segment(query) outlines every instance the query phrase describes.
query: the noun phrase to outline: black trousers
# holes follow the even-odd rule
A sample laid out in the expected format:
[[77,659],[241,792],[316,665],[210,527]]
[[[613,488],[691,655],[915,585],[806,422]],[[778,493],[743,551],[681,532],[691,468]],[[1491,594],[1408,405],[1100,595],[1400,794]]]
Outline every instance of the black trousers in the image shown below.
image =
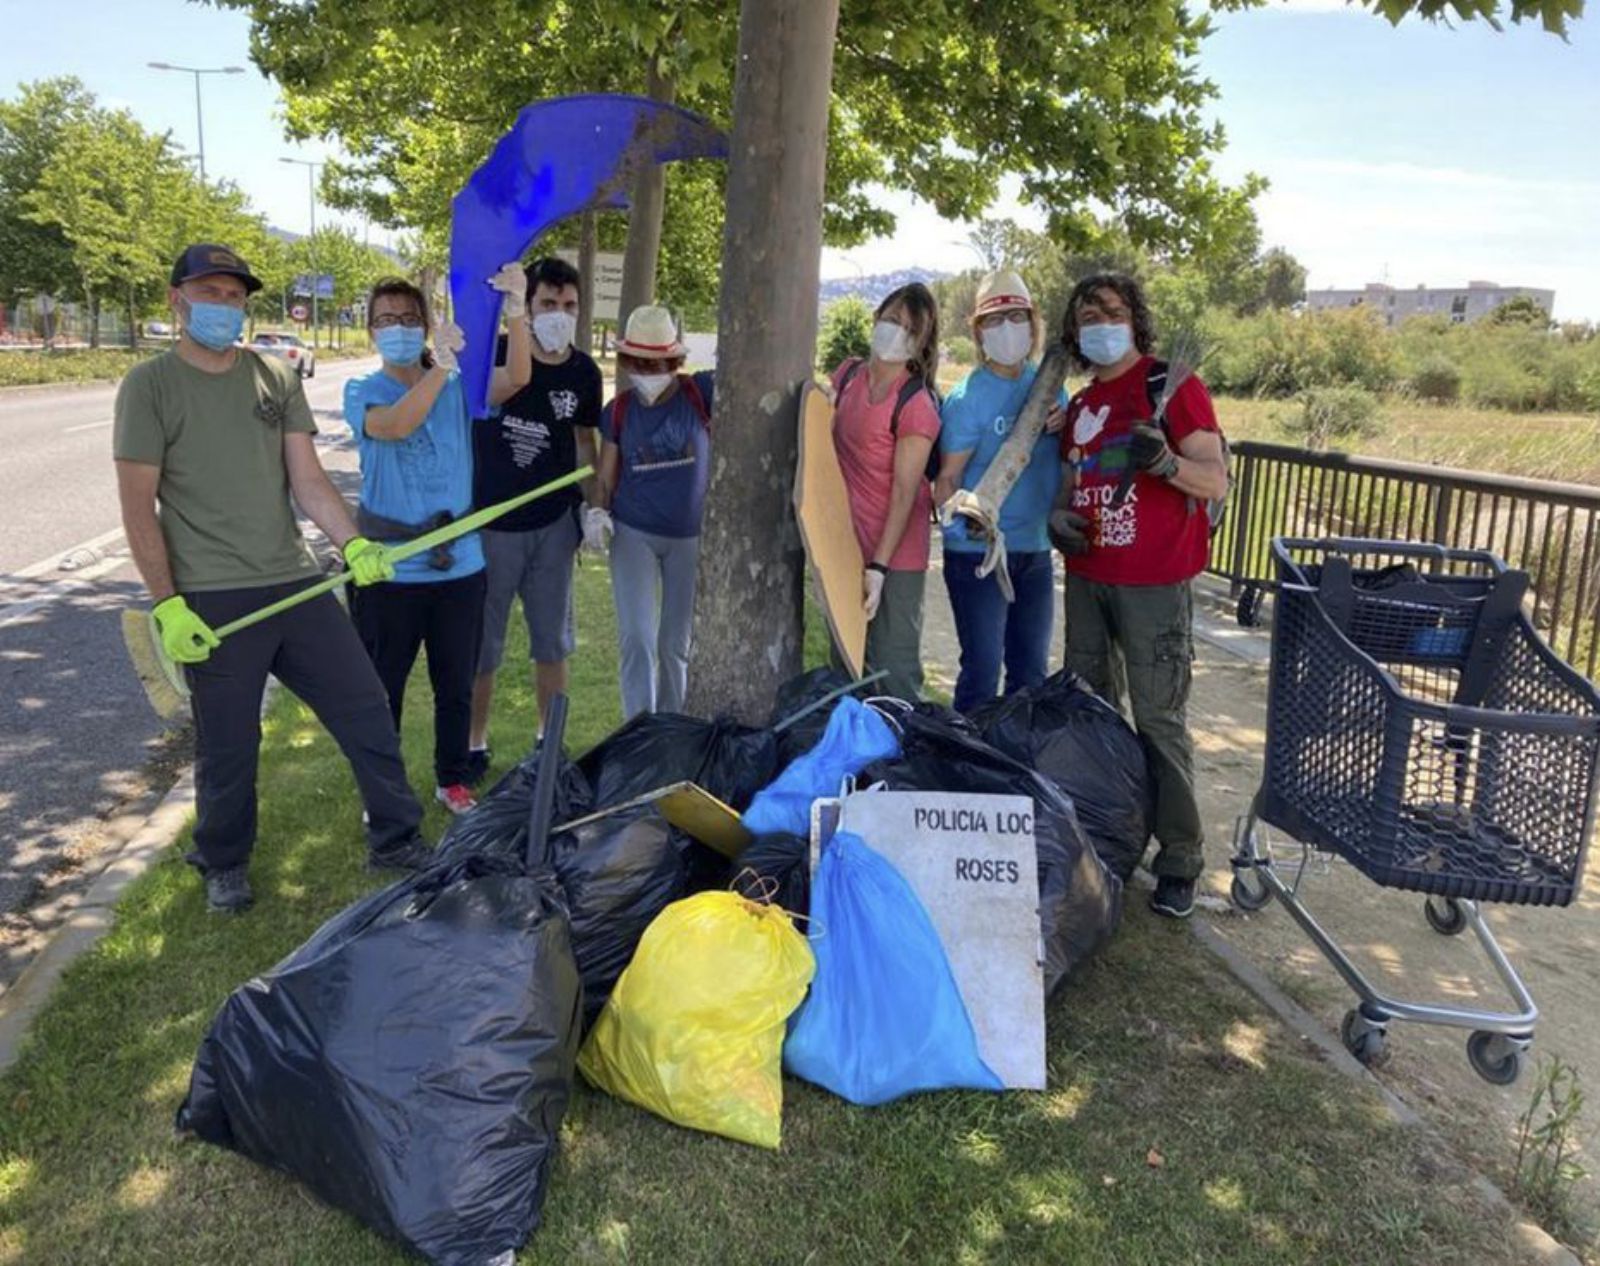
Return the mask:
[[[269,672],[303,700],[337,741],[353,770],[368,817],[366,832],[369,849],[378,854],[404,846],[416,837],[423,812],[407,781],[396,730],[387,708],[383,688],[348,617],[330,594],[227,637],[205,662],[187,668],[196,730],[197,821],[190,861],[204,872],[246,864],[252,850],[257,830],[256,786],[262,697]],[[214,629],[315,582],[303,581],[270,586],[186,594],[189,606]]]
[[395,729],[399,730],[406,684],[420,648],[426,647],[428,669],[435,700],[435,777],[440,787],[467,781],[472,691],[482,631],[486,577],[483,571],[448,581],[417,583],[380,582],[352,594],[356,626],[386,691]]

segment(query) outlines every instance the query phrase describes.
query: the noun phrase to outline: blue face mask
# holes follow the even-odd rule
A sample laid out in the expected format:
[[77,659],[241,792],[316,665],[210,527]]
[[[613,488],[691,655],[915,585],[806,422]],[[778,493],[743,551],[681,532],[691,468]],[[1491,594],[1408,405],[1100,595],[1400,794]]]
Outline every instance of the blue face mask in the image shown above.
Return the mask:
[[1116,364],[1128,354],[1132,345],[1131,329],[1126,323],[1112,324],[1099,324],[1083,327],[1079,330],[1078,339],[1079,349],[1085,358],[1094,364],[1105,366]]
[[192,301],[187,304],[188,310],[185,327],[190,337],[204,346],[216,351],[224,350],[235,342],[242,332],[245,318],[244,309],[225,304]]
[[424,349],[426,332],[420,327],[391,326],[375,330],[373,336],[376,347],[383,360],[388,363],[401,366],[408,366],[418,362]]

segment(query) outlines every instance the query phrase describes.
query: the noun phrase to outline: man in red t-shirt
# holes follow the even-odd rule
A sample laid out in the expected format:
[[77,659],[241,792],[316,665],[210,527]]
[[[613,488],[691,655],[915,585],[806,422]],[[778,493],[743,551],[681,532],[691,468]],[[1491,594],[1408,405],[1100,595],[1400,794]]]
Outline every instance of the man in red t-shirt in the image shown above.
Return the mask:
[[1182,918],[1192,911],[1195,880],[1202,871],[1203,831],[1193,784],[1193,748],[1185,720],[1193,660],[1190,580],[1206,566],[1210,536],[1205,501],[1226,494],[1227,472],[1211,398],[1197,377],[1180,385],[1167,407],[1164,426],[1151,421],[1152,322],[1141,288],[1132,277],[1110,274],[1086,278],[1074,288],[1065,314],[1064,341],[1078,365],[1091,373],[1091,381],[1070,403],[1061,442],[1066,478],[1050,520],[1051,541],[1066,555],[1066,664],[1115,705],[1125,686],[1156,784],[1155,835],[1160,846],[1152,865],[1158,883],[1151,905],[1160,914]]

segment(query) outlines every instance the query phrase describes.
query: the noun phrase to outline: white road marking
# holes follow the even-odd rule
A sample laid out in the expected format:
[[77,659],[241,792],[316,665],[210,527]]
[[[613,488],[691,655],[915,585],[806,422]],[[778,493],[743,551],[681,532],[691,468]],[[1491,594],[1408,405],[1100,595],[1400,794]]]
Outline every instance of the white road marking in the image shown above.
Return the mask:
[[109,419],[102,421],[63,428],[60,434],[70,434],[113,426],[113,420]]

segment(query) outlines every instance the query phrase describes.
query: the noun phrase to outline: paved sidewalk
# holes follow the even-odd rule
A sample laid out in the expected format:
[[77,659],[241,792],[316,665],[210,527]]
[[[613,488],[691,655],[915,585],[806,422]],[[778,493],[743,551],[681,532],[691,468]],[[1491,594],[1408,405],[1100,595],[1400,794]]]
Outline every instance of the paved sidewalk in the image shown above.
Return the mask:
[[[1197,659],[1190,717],[1197,748],[1197,774],[1208,839],[1201,917],[1335,1034],[1355,996],[1276,903],[1256,915],[1239,914],[1226,900],[1232,873],[1228,863],[1235,820],[1246,810],[1261,777],[1269,634],[1241,630],[1214,605],[1197,601]],[[1315,858],[1300,893],[1314,913],[1367,973],[1397,997],[1500,1009],[1509,1003],[1471,935],[1443,938],[1427,927],[1420,896],[1380,888],[1343,863],[1321,866]],[[1600,880],[1591,867],[1582,896],[1564,911],[1500,905],[1481,907],[1504,949],[1522,974],[1542,1014],[1532,1055],[1557,1054],[1578,1069],[1591,1100],[1582,1120],[1582,1141],[1590,1165],[1600,1165],[1600,943]],[[1497,1088],[1477,1077],[1468,1064],[1461,1030],[1394,1023],[1389,1029],[1390,1060],[1378,1071],[1382,1081],[1447,1134],[1471,1162],[1508,1189],[1514,1164],[1516,1119],[1529,1103],[1534,1062],[1513,1087]],[[948,691],[959,650],[937,561],[929,577],[924,643],[929,679]],[[1580,1189],[1580,1198],[1600,1217],[1600,1184],[1591,1176]],[[1279,864],[1298,861],[1300,849],[1277,835]],[[1063,633],[1058,605],[1052,666],[1061,664]]]

